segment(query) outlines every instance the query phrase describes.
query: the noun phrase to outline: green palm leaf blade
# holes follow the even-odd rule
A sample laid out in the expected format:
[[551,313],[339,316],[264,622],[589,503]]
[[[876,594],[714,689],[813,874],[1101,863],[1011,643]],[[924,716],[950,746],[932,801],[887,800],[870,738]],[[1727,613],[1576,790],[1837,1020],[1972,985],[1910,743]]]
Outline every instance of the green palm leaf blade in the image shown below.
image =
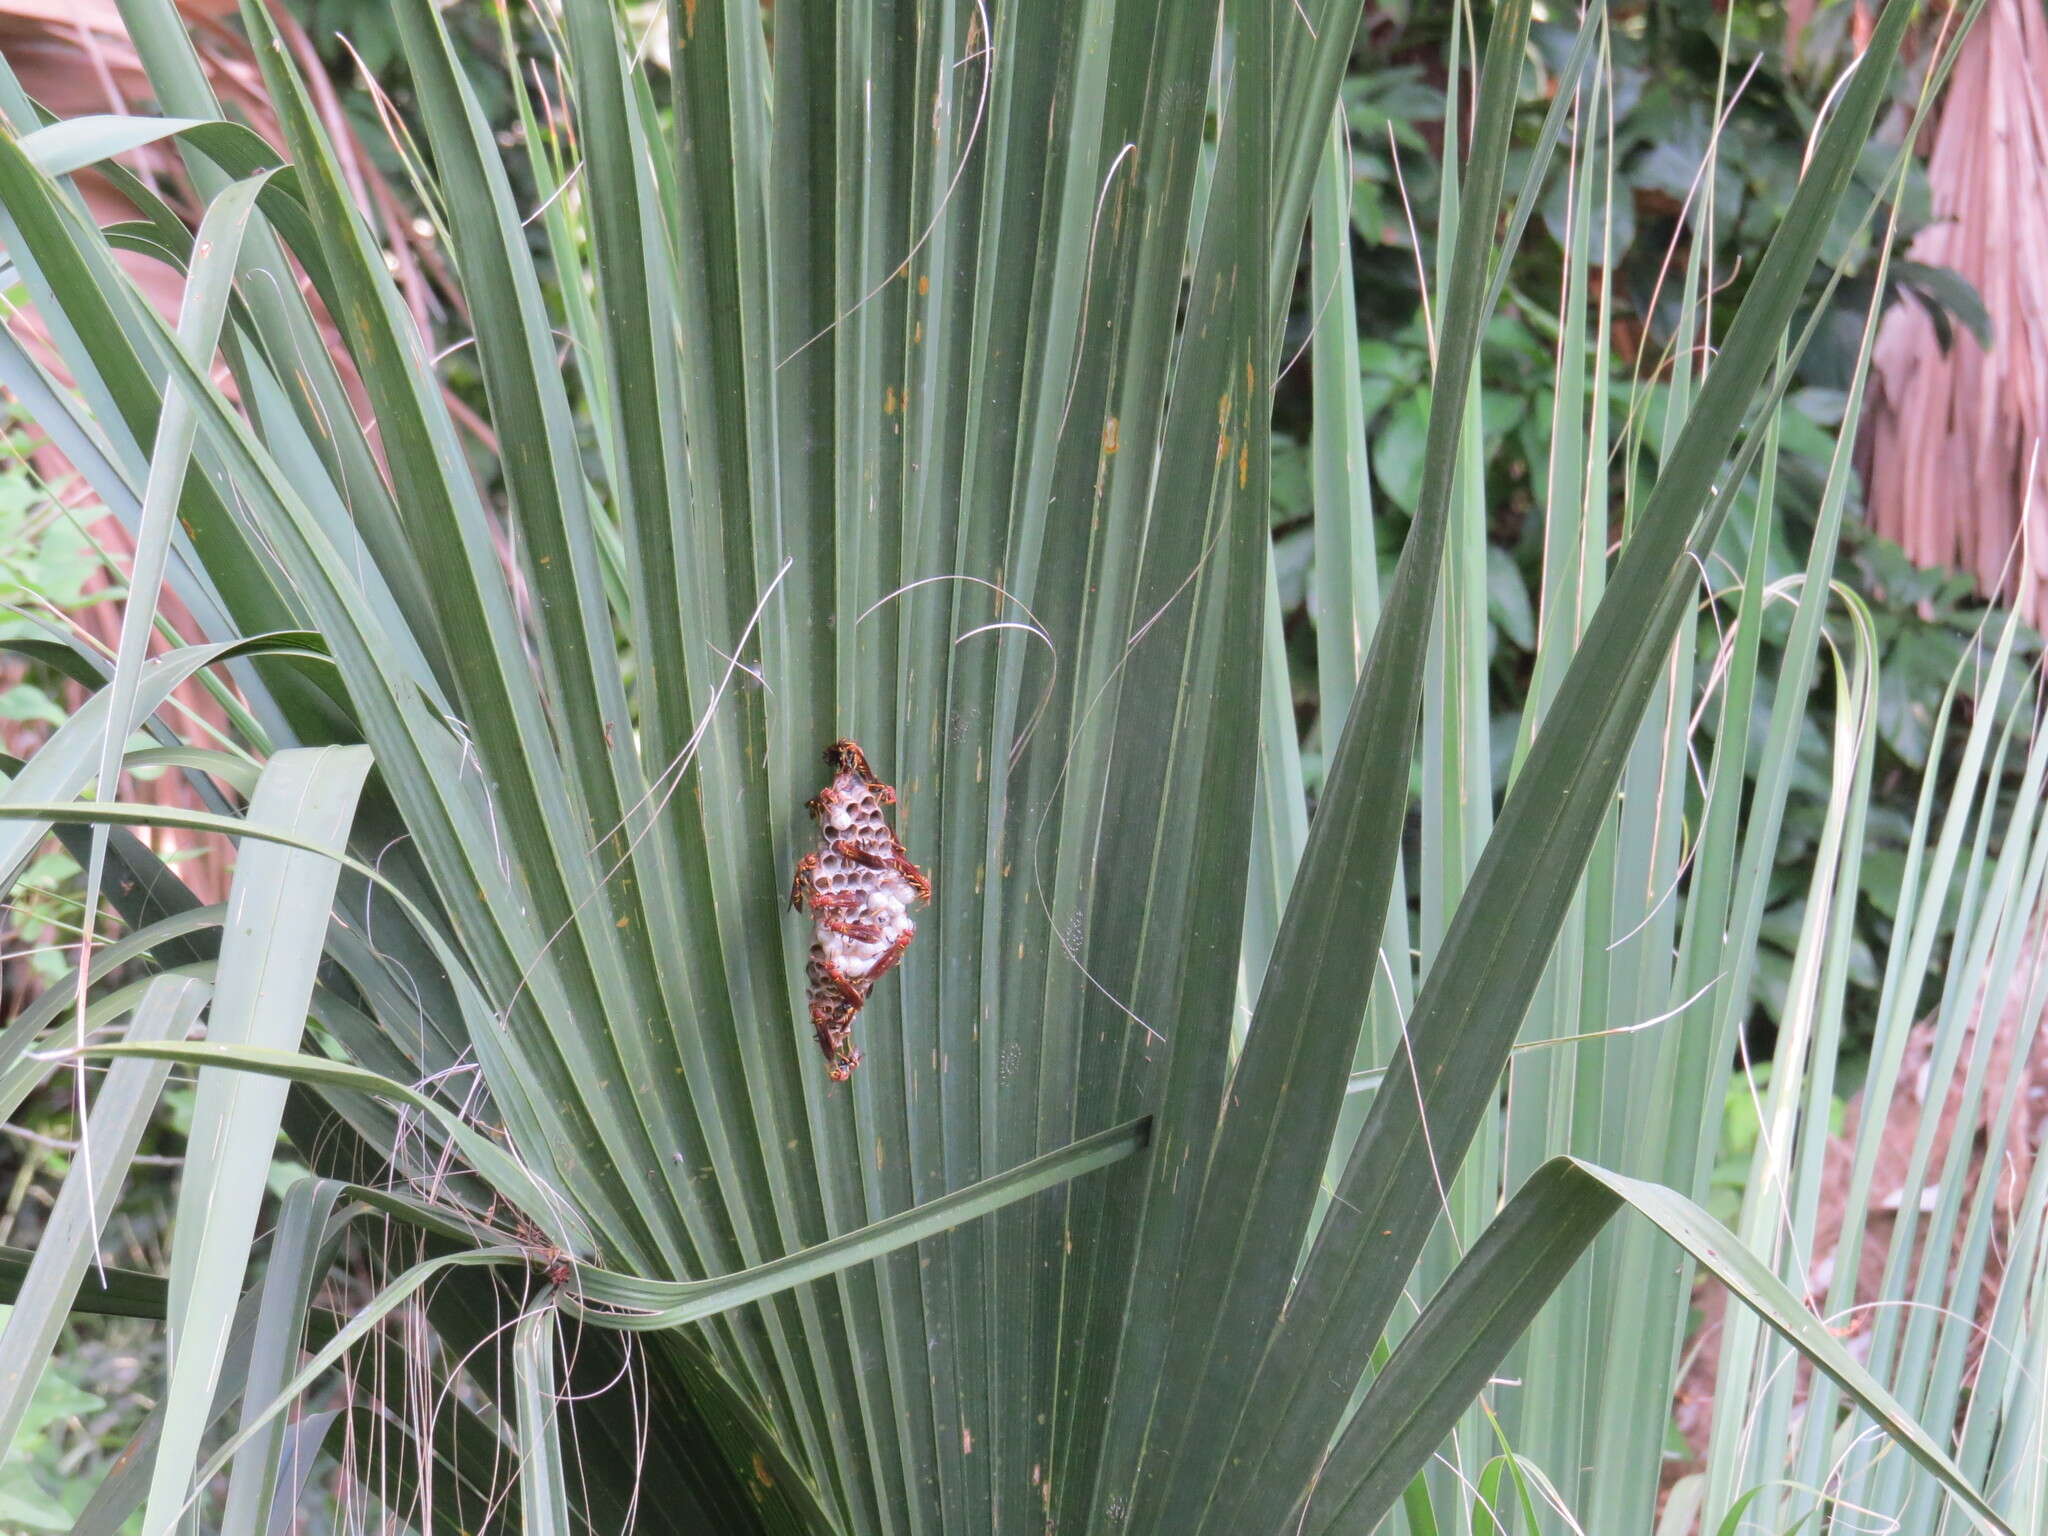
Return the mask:
[[[324,1242],[336,1206],[347,1193],[346,1186],[331,1180],[308,1177],[297,1180],[284,1195],[271,1241],[246,1371],[239,1373],[244,1423],[283,1386],[303,1340],[313,1290],[332,1257]],[[238,1452],[232,1467],[222,1525],[223,1533],[252,1533],[267,1527],[287,1461],[286,1424],[280,1417],[267,1425]]]
[[[81,1288],[73,1297],[70,1310],[81,1313],[159,1319],[165,1315],[167,1288],[162,1277],[148,1272],[108,1266],[96,1273],[90,1286]],[[38,1250],[0,1246],[0,1303],[13,1304],[19,1297]]]
[[1242,1059],[1230,1083],[1237,1112],[1225,1116],[1190,1240],[1189,1271],[1173,1304],[1191,1308],[1195,1318],[1175,1328],[1158,1383],[1168,1416],[1153,1427],[1152,1465],[1138,1495],[1143,1516],[1163,1530],[1192,1528],[1210,1492],[1188,1467],[1217,1469],[1262,1336],[1292,1278],[1294,1254],[1250,1240],[1253,1223],[1298,1232],[1309,1218],[1376,966],[1358,964],[1360,934],[1378,934],[1385,925],[1424,676],[1423,663],[1446,545],[1456,454],[1483,321],[1482,298],[1529,13],[1524,4],[1497,14],[1478,96],[1484,113],[1475,143],[1470,201],[1446,302],[1423,491],[1414,525],[1333,757],[1328,788],[1304,849]]
[[1722,1282],[1761,1321],[1779,1333],[1878,1420],[1914,1460],[1936,1476],[1978,1529],[1992,1536],[2013,1536],[2008,1525],[1907,1411],[1748,1248],[1690,1201],[1660,1186],[1633,1180],[1577,1159],[1557,1158],[1543,1165],[1511,1200],[1430,1303],[1382,1369],[1321,1465],[1306,1502],[1306,1519],[1288,1526],[1310,1532],[1369,1529],[1395,1502],[1564,1276],[1615,1212],[1626,1205],[1639,1212]]
[[[239,1075],[217,1074],[201,1078],[174,1232],[169,1315],[177,1340],[168,1395],[172,1408],[152,1479],[144,1530],[169,1531],[181,1522],[232,1314],[228,1299],[240,1292],[270,1156],[284,1112],[284,1085],[265,1083],[254,1093]],[[208,1014],[210,1036],[229,1044],[295,1046],[303,1026],[339,869],[331,858],[254,842],[242,848],[224,922],[218,977]],[[370,765],[369,753],[360,747],[313,749],[279,754],[266,768],[250,807],[252,819],[285,827],[310,842],[339,842],[353,820],[358,793]]]
[[512,1351],[521,1471],[522,1530],[532,1536],[571,1531],[563,1451],[563,1415],[557,1385],[555,1319],[543,1308],[530,1309],[515,1325]]
[[[1221,16],[1233,66],[1220,82],[1220,140],[1211,197],[1244,216],[1203,220],[1192,263],[1193,306],[1168,396],[1158,353],[1139,350],[1125,379],[1102,400],[1108,539],[1088,557],[1097,602],[1082,615],[1080,696],[1090,700],[1070,739],[1061,857],[1048,892],[1055,916],[1079,915],[1060,944],[1085,966],[1078,1033],[1040,1046],[1061,1067],[1041,1080],[1054,1113],[1075,1113],[1077,1129],[1146,1103],[1159,1105],[1158,1139],[1144,1178],[1075,1191],[1062,1223],[1082,1261],[1069,1267],[1081,1326],[1060,1364],[1062,1401],[1113,1395],[1106,1438],[1084,1413],[1064,1417],[1045,1465],[1066,1500],[1064,1519],[1093,1523],[1128,1484],[1142,1434],[1142,1399],[1167,1336],[1160,1311],[1185,1242],[1187,1207],[1169,1195],[1175,1172],[1205,1158],[1228,1053],[1250,839],[1259,645],[1269,447],[1266,425],[1274,353],[1264,272],[1269,258],[1272,18],[1257,6],[1230,6]],[[1128,272],[1142,324],[1168,324],[1156,297],[1181,259],[1171,245],[1140,241]],[[1163,433],[1164,471],[1142,545],[1136,535],[1145,463],[1123,457],[1123,432],[1144,443]],[[1197,68],[1212,45],[1187,17],[1168,16],[1165,33]],[[1137,176],[1176,145],[1155,142],[1151,113],[1136,136]],[[1186,176],[1153,196],[1192,199],[1192,161]],[[1135,1257],[1125,1261],[1112,1234],[1134,1228]],[[1192,822],[1173,813],[1192,804],[1216,809]],[[1172,127],[1189,109],[1179,102],[1155,120]],[[1045,1007],[1072,981],[1056,969]],[[1148,89],[1175,90],[1170,73]],[[1089,403],[1085,375],[1074,410]]]

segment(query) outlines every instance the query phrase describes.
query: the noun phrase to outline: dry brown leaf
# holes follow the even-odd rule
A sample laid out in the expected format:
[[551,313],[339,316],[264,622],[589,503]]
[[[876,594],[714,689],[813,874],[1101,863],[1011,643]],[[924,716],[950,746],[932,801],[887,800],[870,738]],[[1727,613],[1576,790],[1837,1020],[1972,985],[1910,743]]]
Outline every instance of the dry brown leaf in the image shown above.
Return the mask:
[[[2048,235],[2048,13],[2038,0],[1991,0],[1961,52],[1935,134],[1927,171],[1936,221],[1914,238],[1911,260],[1957,271],[1976,287],[1996,329],[1989,352],[1959,326],[1945,354],[1930,318],[1917,302],[1894,305],[1880,331],[1863,449],[1871,524],[1921,565],[1961,567],[1974,575],[1982,592],[2011,599],[2020,593],[2019,558],[2030,559],[2037,576],[2048,572],[2048,420]],[[2048,616],[2048,586],[2036,585],[2027,617],[2039,627]],[[2022,515],[2032,521],[2022,542]]]

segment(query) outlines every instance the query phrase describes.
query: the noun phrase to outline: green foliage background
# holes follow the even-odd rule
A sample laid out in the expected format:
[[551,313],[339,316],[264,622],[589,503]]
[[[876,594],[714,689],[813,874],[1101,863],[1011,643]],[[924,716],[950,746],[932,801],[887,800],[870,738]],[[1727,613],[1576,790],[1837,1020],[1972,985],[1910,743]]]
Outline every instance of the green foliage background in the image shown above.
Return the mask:
[[[1615,217],[1605,235],[1620,347],[1606,389],[1617,418],[1643,417],[1642,448],[1613,464],[1617,503],[1628,479],[1639,497],[1653,477],[1684,286],[1678,279],[1698,228],[1711,228],[1716,314],[1725,327],[1791,197],[1816,112],[1849,49],[1847,5],[1819,9],[1792,56],[1780,5],[1741,0],[1727,7],[1659,3],[1635,7],[1614,33]],[[1420,277],[1436,267],[1446,20],[1374,6],[1342,91],[1351,137],[1359,346],[1382,578],[1390,576],[1417,497],[1429,398],[1429,355]],[[1936,703],[1958,667],[1982,665],[1985,627],[2002,619],[1958,573],[1920,571],[1858,523],[1861,487],[1852,479],[1837,575],[1868,604],[1880,651],[1875,765],[1848,1003],[1847,1089],[1856,1084],[1876,1021],[1880,957],[1888,950],[1920,776],[1929,766]],[[1543,525],[1542,488],[1552,426],[1565,171],[1550,173],[1540,211],[1546,235],[1518,247],[1507,278],[1508,310],[1490,323],[1481,353],[1481,424],[1490,546],[1486,574],[1495,794],[1502,792],[1535,661]],[[1812,275],[1807,298],[1824,310],[1780,411],[1781,450],[1767,522],[1766,580],[1779,583],[1805,567],[1876,266],[1873,231],[1845,220],[1823,249],[1843,278]],[[1311,399],[1306,368],[1295,367],[1275,396],[1274,555],[1310,799],[1320,787],[1325,738],[1317,714]],[[1748,1058],[1770,1058],[1810,883],[1831,756],[1832,703],[1816,695],[1799,740],[1798,794],[1790,805],[1757,969]],[[1932,214],[1917,162],[1906,179],[1884,303],[1925,306],[1944,338],[1963,329],[1990,343],[1992,319],[1963,277],[1909,262],[1903,253]],[[1724,585],[1744,570],[1758,482],[1750,476],[1723,540],[1714,573]],[[1289,324],[1289,348],[1302,347],[1329,303],[1302,271]],[[1740,96],[1722,112],[1710,215],[1697,208],[1719,92],[1740,83]],[[1543,77],[1529,77],[1518,138],[1526,156],[1547,102]],[[1571,47],[1569,28],[1538,23],[1531,36],[1546,66],[1555,71]],[[1858,195],[1877,195],[1890,153],[1874,141],[1859,172]],[[1767,614],[1766,656],[1781,655],[1792,615],[1782,608]],[[1907,112],[1928,60],[1900,72],[1892,111]],[[1773,700],[1768,680],[1755,699],[1760,730]],[[1702,636],[1702,665],[1710,664],[1715,635]],[[1922,1001],[1930,1007],[1941,980],[1937,969]],[[2000,792],[2016,792],[2016,765]]]

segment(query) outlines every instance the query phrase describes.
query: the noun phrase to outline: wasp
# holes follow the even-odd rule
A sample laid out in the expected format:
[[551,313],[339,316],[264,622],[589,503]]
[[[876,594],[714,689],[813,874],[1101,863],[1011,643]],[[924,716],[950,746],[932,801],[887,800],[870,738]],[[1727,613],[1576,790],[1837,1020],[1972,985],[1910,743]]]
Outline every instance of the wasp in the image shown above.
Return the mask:
[[[522,1212],[513,1207],[510,1222],[510,1238],[526,1251],[529,1264],[540,1272],[552,1288],[559,1291],[567,1288],[574,1275],[574,1260],[571,1254],[555,1245],[536,1223]],[[502,1196],[494,1191],[484,1217],[485,1227],[495,1227],[500,1219],[501,1206],[506,1204]]]
[[818,826],[818,846],[797,861],[789,901],[799,912],[808,906],[815,928],[807,965],[807,1002],[814,1033],[833,1081],[846,1081],[863,1057],[852,1041],[852,1025],[876,982],[899,962],[916,934],[909,907],[930,900],[931,884],[925,872],[912,862],[882,812],[897,801],[894,789],[877,778],[858,744],[844,739],[833,742],[823,754],[833,777],[807,805]]

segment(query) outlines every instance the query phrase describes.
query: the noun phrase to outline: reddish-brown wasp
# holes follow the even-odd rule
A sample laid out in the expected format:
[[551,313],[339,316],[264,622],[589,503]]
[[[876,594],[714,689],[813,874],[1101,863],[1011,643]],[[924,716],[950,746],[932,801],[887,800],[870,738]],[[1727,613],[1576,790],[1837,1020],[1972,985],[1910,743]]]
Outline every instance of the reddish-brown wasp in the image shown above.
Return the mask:
[[[553,1244],[537,1224],[516,1208],[511,1211],[511,1238],[527,1251],[529,1263],[543,1275],[550,1286],[557,1290],[565,1289],[573,1278],[575,1262],[571,1254]],[[503,1200],[495,1191],[485,1216],[486,1226],[496,1225]]]
[[924,872],[912,862],[883,815],[883,807],[896,803],[895,791],[875,775],[858,744],[840,739],[826,749],[825,760],[834,777],[808,804],[819,830],[818,847],[798,860],[791,889],[791,905],[800,911],[808,904],[815,924],[809,958],[807,1000],[814,1032],[833,1081],[845,1081],[863,1058],[851,1038],[852,1024],[877,981],[898,963],[916,933],[907,909],[930,898],[931,886]]

